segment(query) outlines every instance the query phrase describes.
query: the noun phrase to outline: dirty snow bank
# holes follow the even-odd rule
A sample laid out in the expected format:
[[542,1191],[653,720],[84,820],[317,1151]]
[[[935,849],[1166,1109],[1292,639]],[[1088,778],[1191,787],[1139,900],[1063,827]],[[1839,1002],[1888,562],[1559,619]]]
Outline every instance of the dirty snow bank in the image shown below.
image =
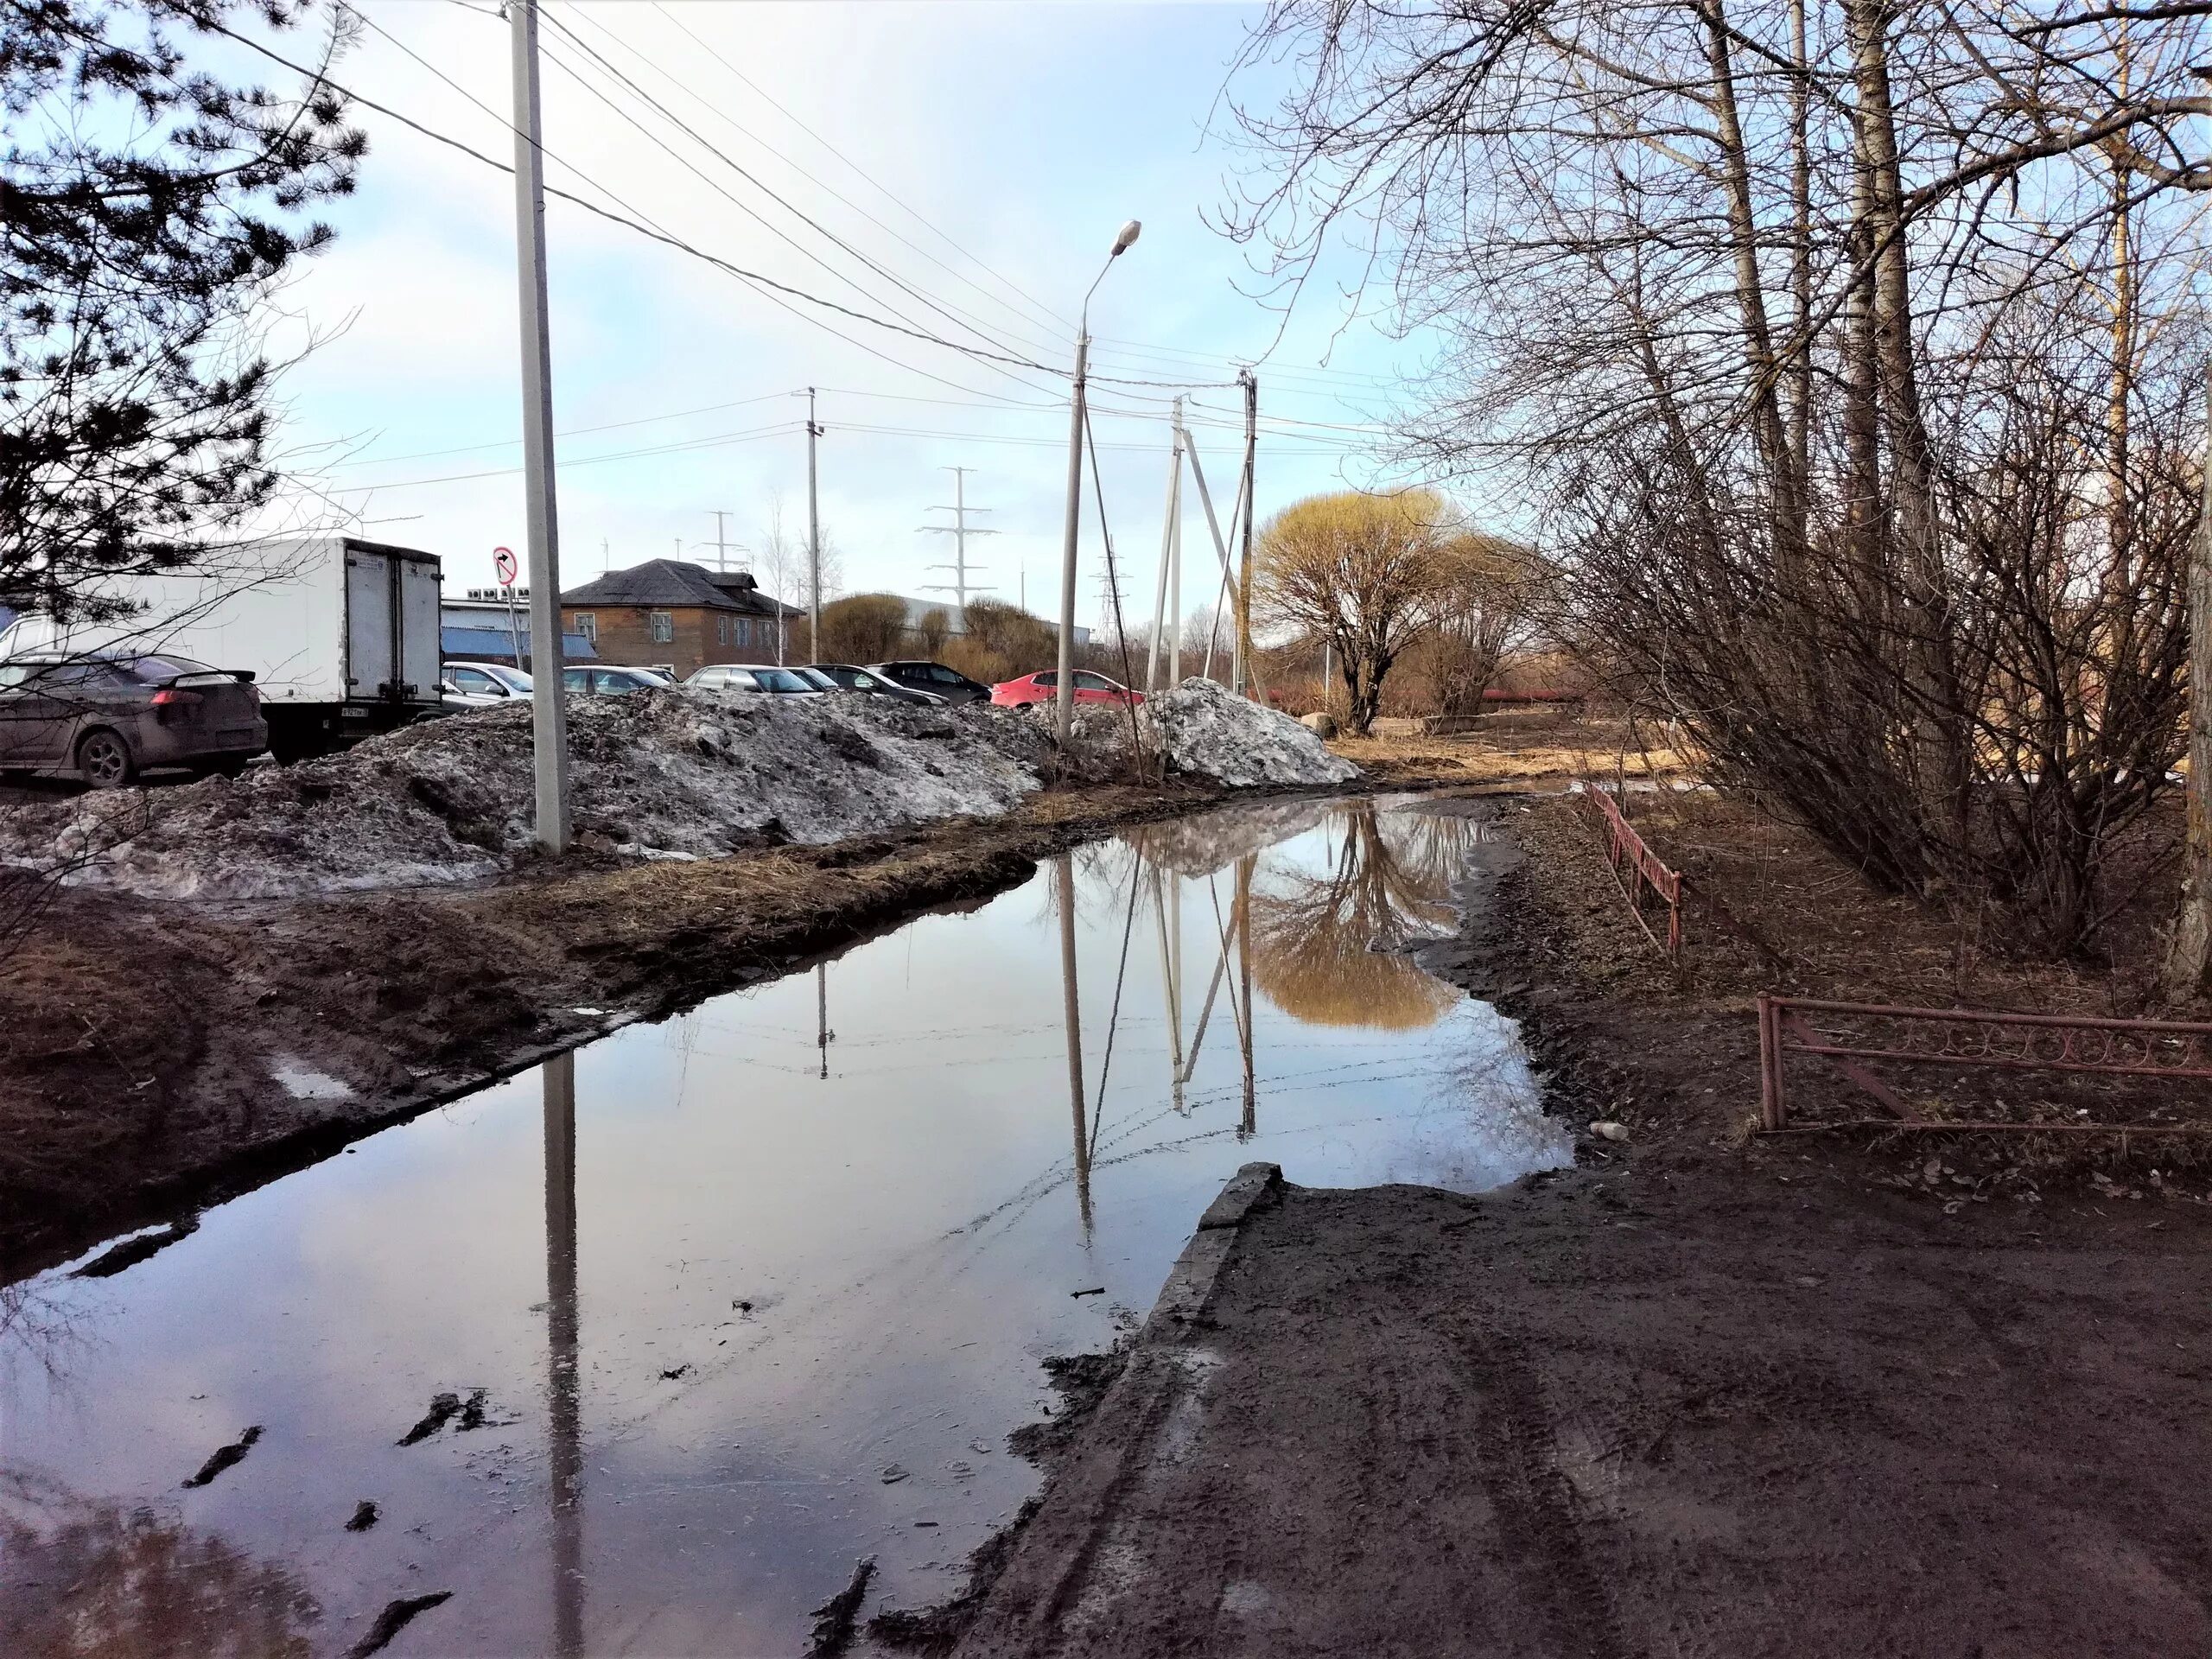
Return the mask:
[[[1236,696],[1216,682],[1193,677],[1170,690],[1148,698],[1139,709],[1137,723],[1147,748],[1162,753],[1169,772],[1205,778],[1232,788],[1332,785],[1350,782],[1361,775],[1357,766],[1330,753],[1318,736],[1287,713]],[[1079,712],[1081,728],[1072,746],[1088,766],[1102,766],[1111,753],[1127,752],[1130,725],[1125,708],[1093,704]],[[1049,708],[1037,717],[1050,720]]]
[[[258,898],[484,878],[505,870],[530,846],[533,802],[530,709],[521,707],[472,710],[367,741],[338,756],[175,788],[122,791],[0,813],[0,861],[39,865],[107,849],[71,880],[162,898]],[[825,842],[856,833],[966,815],[1001,816],[1043,784],[1052,750],[1046,730],[1009,710],[926,709],[859,696],[804,699],[690,691],[570,700],[572,816],[581,845],[646,856],[704,857],[762,844]]]

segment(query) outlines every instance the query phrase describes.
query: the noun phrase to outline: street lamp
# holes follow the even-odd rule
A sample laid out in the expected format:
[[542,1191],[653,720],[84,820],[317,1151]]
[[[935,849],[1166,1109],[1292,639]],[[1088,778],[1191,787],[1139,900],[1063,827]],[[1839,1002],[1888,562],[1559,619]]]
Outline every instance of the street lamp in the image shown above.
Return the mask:
[[1065,519],[1061,598],[1057,662],[1056,727],[1058,741],[1065,751],[1071,734],[1073,703],[1073,636],[1077,588],[1077,550],[1086,404],[1085,398],[1088,344],[1087,317],[1090,300],[1114,261],[1139,238],[1141,223],[1135,219],[1127,221],[1117,233],[1105,264],[1084,296],[1080,315],[1073,378],[1068,484]]

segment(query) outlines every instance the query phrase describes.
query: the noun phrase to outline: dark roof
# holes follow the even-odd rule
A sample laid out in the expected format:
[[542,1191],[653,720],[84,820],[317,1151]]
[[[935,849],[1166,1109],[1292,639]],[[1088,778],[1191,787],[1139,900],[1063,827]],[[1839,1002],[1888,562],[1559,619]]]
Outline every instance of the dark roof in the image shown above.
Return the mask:
[[605,575],[593,582],[562,594],[563,606],[588,606],[704,608],[762,615],[798,615],[798,610],[760,593],[750,573],[716,573],[689,562],[662,558]]

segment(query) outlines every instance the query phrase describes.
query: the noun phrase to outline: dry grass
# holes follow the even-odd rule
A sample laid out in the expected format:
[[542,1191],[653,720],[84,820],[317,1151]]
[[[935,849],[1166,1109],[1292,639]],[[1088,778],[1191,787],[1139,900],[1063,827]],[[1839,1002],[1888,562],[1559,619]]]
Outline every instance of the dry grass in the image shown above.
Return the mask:
[[1549,709],[1499,711],[1484,715],[1475,731],[1451,735],[1423,736],[1412,721],[1377,721],[1376,732],[1368,737],[1341,737],[1328,745],[1332,751],[1361,766],[1376,783],[1389,784],[1521,785],[1561,784],[1578,777],[1632,778],[1679,775],[1691,768],[1687,758],[1669,749],[1646,749],[1625,719]]
[[[1984,918],[1882,892],[1802,830],[1726,797],[1669,793],[1631,799],[1629,817],[1656,853],[1783,953],[1777,964],[1691,906],[1679,973],[1642,938],[1605,866],[1595,826],[1568,800],[1539,801],[1513,818],[1514,836],[1533,855],[1524,882],[1533,906],[1522,921],[1541,975],[1572,986],[1583,1042],[1630,1070],[1648,1126],[1726,1138],[1756,1109],[1758,1092],[1752,997],[1761,988],[1838,1001],[2106,1016],[2163,1014],[2144,1001],[2145,918],[2171,903],[2171,886],[2145,885],[2107,958],[2051,962],[2005,950]],[[1973,1181],[2108,1181],[2188,1197],[2172,1181],[2178,1171],[2196,1187],[2212,1160],[2212,1140],[2018,1135],[1860,1135],[1878,1157],[1904,1161],[1897,1185],[1923,1184],[1923,1160],[1939,1158],[1945,1186],[1961,1173]],[[2024,1071],[1899,1066],[1885,1061],[1875,1068],[1928,1116],[1972,1121],[2063,1122],[2079,1113],[2108,1123],[2141,1122],[2174,1114],[2212,1124],[2212,1086]],[[1881,1109],[1814,1059],[1790,1065],[1792,1116],[1808,1122],[1878,1119]]]

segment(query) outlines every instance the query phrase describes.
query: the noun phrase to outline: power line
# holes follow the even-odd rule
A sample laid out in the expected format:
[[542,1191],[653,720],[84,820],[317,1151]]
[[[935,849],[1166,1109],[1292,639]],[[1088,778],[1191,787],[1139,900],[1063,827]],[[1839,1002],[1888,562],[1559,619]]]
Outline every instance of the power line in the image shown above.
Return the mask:
[[[962,321],[779,194],[645,90],[580,35],[548,14],[543,20],[626,89],[696,144],[810,228],[910,296],[986,341],[987,350],[955,346],[980,359],[1050,372],[1048,366],[1005,349],[1007,344]],[[684,165],[716,192],[829,273],[864,295],[864,289],[690,162],[556,55],[554,61],[641,134]],[[887,308],[909,324],[914,322],[893,308]],[[881,296],[868,296],[881,305]]]
[[[658,0],[655,0],[654,9],[748,88],[923,227],[1013,293],[1027,302],[1049,328],[1072,329],[1074,324],[958,243],[942,229],[918,212],[898,194],[880,182],[838,148],[715,50],[713,46],[682,22]],[[988,293],[971,282],[978,293]]]
[[[906,248],[995,304],[1003,307],[1027,329],[1035,326],[1032,320],[1016,310],[998,296],[982,288],[953,267],[913,242],[872,212],[841,192],[730,115],[712,99],[695,88],[640,48],[592,18],[588,10],[579,6],[569,8],[576,19],[647,67],[666,82],[695,101],[715,119],[790,168],[821,192],[863,218]],[[752,175],[745,174],[748,180],[803,219],[828,235],[878,271],[904,288],[906,284],[890,272],[888,269],[812,220]],[[984,329],[986,321],[963,308],[953,305],[949,301],[940,302],[908,287],[908,291],[947,317],[957,319],[982,338],[993,339]],[[1034,336],[1014,331],[1014,338],[1020,339],[1024,350],[1057,350],[1057,345],[1040,346]],[[750,88],[753,84],[700,41],[700,45]],[[699,38],[678,22],[677,27],[696,41]],[[840,155],[839,158],[858,169],[849,159]],[[1047,327],[1057,333],[1057,324],[1048,322]]]
[[[785,422],[772,426],[620,452],[556,461],[556,466],[561,469],[720,448],[780,435],[799,429],[794,423]],[[516,475],[524,471],[520,467],[482,470],[467,474],[340,486],[338,493],[362,493]]]
[[[558,437],[569,437],[683,418],[769,401],[790,395],[785,392],[773,392],[715,404],[584,427],[563,429],[554,435]],[[522,442],[519,437],[391,455],[357,457],[332,464],[340,467],[358,467],[509,447]]]

